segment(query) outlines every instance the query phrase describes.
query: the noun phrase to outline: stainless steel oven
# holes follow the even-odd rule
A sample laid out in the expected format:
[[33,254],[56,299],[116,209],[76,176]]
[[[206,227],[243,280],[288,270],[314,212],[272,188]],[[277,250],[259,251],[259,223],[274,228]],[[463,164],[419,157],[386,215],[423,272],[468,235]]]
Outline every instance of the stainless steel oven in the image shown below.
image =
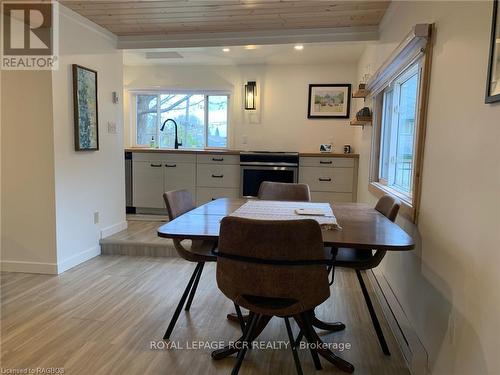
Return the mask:
[[241,179],[240,188],[240,195],[244,197],[257,197],[261,182],[265,181],[295,183],[298,181],[298,173],[299,157],[298,153],[292,152],[280,152],[255,151],[251,152],[240,152]]

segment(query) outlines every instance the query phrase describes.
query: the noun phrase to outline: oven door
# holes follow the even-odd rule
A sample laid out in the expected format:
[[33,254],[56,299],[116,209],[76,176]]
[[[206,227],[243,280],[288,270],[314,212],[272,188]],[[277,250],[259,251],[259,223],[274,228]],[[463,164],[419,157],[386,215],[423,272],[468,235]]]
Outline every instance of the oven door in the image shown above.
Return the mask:
[[297,173],[298,169],[297,167],[259,166],[241,166],[241,174],[240,195],[243,197],[257,197],[260,186],[263,181],[291,183],[296,183],[298,178]]

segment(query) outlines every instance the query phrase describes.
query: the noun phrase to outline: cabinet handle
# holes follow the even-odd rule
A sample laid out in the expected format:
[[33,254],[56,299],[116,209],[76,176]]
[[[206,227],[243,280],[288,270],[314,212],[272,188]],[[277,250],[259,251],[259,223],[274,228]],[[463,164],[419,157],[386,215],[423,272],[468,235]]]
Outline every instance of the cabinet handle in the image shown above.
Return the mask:
[[220,162],[224,160],[224,158],[212,158],[212,161],[216,161]]
[[176,164],[166,164],[165,167],[170,168],[175,168],[176,166]]
[[332,164],[332,161],[321,161],[320,159],[320,164]]
[[159,164],[152,164],[151,162],[150,166],[153,167],[160,167],[163,165]]
[[329,178],[319,178],[319,181],[322,182],[329,182],[333,179]]
[[216,175],[212,174],[211,177],[214,178],[223,178],[224,175]]

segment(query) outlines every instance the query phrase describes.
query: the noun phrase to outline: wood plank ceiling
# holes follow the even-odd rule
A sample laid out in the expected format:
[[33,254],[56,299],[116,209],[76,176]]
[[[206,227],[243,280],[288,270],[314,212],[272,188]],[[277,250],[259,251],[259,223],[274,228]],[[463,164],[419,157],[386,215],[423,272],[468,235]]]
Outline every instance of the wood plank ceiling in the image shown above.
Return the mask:
[[377,26],[385,13],[390,1],[345,1],[323,0],[160,0],[146,1],[140,0],[88,1],[60,0],[63,4],[119,36],[125,36],[208,33],[263,31],[275,31],[310,29]]

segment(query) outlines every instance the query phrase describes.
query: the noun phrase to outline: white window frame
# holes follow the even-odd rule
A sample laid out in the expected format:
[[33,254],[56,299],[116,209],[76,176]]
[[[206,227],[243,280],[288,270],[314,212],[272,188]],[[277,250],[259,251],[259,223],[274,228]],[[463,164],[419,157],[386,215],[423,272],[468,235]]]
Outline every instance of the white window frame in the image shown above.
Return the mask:
[[[232,97],[231,93],[225,90],[186,90],[170,89],[147,90],[135,89],[129,90],[130,100],[130,113],[131,133],[132,143],[133,147],[149,147],[149,144],[137,144],[137,95],[146,95],[157,96],[158,103],[161,94],[192,95],[203,95],[205,103],[204,119],[205,123],[204,149],[230,149],[231,129],[230,125],[231,103]],[[208,146],[208,96],[227,96],[227,142],[225,147]],[[160,106],[157,106],[157,124],[155,137],[155,141],[158,142],[160,136],[161,118]],[[173,144],[172,147],[166,147],[169,148],[173,148]]]
[[[387,194],[398,198],[401,202],[400,214],[415,223],[417,222],[421,192],[421,181],[423,165],[423,153],[425,141],[425,134],[427,110],[427,102],[432,56],[432,40],[434,36],[434,28],[432,24],[417,24],[388,59],[367,83],[367,89],[370,93],[367,99],[372,100],[373,114],[373,126],[368,189],[376,198]],[[411,196],[385,185],[379,178],[380,160],[381,156],[382,130],[383,96],[386,90],[405,74],[413,64],[417,64],[420,71],[420,78],[415,117],[412,181],[412,192]]]

